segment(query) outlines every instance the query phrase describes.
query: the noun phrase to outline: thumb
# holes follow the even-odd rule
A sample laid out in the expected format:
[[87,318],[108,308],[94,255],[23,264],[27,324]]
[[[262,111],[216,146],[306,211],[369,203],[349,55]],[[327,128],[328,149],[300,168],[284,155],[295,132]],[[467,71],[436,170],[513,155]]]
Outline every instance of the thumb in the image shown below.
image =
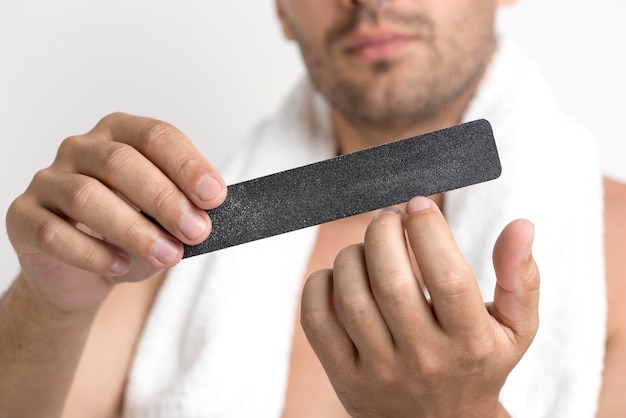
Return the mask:
[[538,313],[539,291],[539,272],[532,254],[532,245],[534,238],[534,227],[532,223],[526,220],[516,220],[507,225],[500,235],[494,247],[493,256],[493,262],[497,280],[494,297],[494,301],[490,308],[491,315],[501,324],[513,333],[512,337],[517,346],[524,350],[530,345],[536,333],[539,322]]

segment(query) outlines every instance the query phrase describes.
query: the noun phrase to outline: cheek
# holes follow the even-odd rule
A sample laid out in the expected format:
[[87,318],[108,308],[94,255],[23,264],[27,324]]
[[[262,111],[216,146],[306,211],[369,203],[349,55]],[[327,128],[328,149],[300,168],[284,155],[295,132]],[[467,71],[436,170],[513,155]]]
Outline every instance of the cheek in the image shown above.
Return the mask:
[[299,45],[302,54],[309,67],[319,67],[323,63],[320,61],[327,61],[334,52],[330,50],[327,39],[329,34],[337,24],[334,20],[338,18],[338,12],[333,8],[337,7],[338,1],[322,0],[308,0],[300,1],[294,0],[294,6],[289,9],[285,15],[286,21],[296,41]]
[[449,29],[454,30],[455,26],[459,29],[466,27],[472,27],[483,26],[489,23],[493,23],[499,2],[496,0],[452,0],[450,1],[433,2],[429,8],[433,18],[437,22],[447,25]]
[[286,0],[283,2],[285,16],[290,25],[292,30],[299,38],[312,39],[319,37],[330,24],[335,13],[334,9],[336,6],[337,1],[325,0]]
[[488,0],[470,1],[448,2],[439,6],[437,24],[438,34],[442,39],[446,39],[454,44],[470,46],[472,45],[477,46],[484,43],[490,44],[494,35],[495,14],[497,8],[494,1]]

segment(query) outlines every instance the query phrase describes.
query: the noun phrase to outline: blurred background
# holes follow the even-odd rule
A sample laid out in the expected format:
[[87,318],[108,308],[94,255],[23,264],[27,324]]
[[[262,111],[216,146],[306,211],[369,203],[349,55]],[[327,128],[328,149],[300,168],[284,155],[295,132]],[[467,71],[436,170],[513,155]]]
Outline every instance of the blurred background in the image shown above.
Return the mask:
[[[284,41],[276,20],[273,0],[74,0],[36,1],[0,0],[0,174],[1,178],[0,208],[3,218],[11,201],[25,189],[35,171],[51,164],[60,141],[67,136],[88,131],[104,115],[116,111],[152,116],[172,123],[189,135],[212,161],[217,162],[236,147],[238,140],[260,118],[272,113],[303,71],[296,47]],[[524,52],[532,58],[552,85],[561,104],[597,136],[604,169],[609,176],[626,182],[626,0],[519,0],[517,4],[502,10],[499,22],[501,32],[518,43]],[[18,267],[2,221],[0,229],[0,288],[16,274]]]

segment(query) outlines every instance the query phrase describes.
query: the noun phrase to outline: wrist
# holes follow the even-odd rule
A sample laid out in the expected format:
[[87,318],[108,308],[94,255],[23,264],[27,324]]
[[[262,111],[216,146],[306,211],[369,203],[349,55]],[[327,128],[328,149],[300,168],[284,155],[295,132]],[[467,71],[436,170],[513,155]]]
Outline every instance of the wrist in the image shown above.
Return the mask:
[[[94,317],[96,312],[71,312],[59,310],[37,296],[25,278],[17,278],[0,300],[0,371],[0,403],[10,416],[60,416],[61,412]],[[31,402],[36,398],[39,402]]]
[[510,418],[510,414],[508,412],[500,402],[499,400],[494,401],[496,402],[491,403],[483,408],[479,410],[473,415],[467,415],[470,416],[474,416],[478,418]]
[[35,308],[53,319],[64,320],[76,318],[94,316],[102,303],[110,293],[115,284],[102,277],[95,275],[76,273],[71,270],[44,274],[26,269],[22,269],[13,286],[20,297],[32,304]]
[[72,328],[83,325],[89,326],[99,309],[100,303],[90,306],[81,307],[80,309],[68,309],[55,303],[45,296],[44,292],[38,291],[26,278],[21,272],[20,274],[2,298],[2,304],[5,304],[7,309],[12,312],[19,312],[24,320],[29,320],[34,323],[39,323],[43,329],[55,329],[68,327]]
[[495,410],[496,414],[495,413],[494,418],[510,418],[510,414],[508,412],[500,402],[498,402],[498,405],[496,411]]
[[463,412],[458,411],[449,416],[459,417],[460,416],[468,418],[510,418],[510,415],[497,398],[496,400],[485,403],[481,403],[475,404],[470,410],[466,410]]

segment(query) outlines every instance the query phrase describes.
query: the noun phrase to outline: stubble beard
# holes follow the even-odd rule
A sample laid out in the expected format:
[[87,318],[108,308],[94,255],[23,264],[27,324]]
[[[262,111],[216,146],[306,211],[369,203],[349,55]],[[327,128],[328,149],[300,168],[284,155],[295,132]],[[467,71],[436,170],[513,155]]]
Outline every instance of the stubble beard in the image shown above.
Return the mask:
[[[325,97],[331,105],[353,124],[366,128],[402,130],[409,130],[413,125],[432,118],[445,111],[450,104],[462,96],[475,85],[481,76],[495,46],[494,32],[484,34],[485,41],[492,44],[463,45],[464,38],[441,39],[437,43],[434,25],[422,16],[402,17],[404,22],[415,24],[416,31],[420,34],[419,42],[423,43],[422,50],[427,51],[419,61],[415,60],[415,72],[407,63],[383,60],[368,63],[358,69],[361,74],[366,73],[366,77],[360,79],[335,66],[338,60],[333,60],[331,54],[319,51],[305,39],[297,36],[302,56],[307,67],[314,87]],[[328,35],[325,52],[332,51],[332,44],[359,24],[356,19],[339,26]],[[390,19],[401,19],[391,15]]]

